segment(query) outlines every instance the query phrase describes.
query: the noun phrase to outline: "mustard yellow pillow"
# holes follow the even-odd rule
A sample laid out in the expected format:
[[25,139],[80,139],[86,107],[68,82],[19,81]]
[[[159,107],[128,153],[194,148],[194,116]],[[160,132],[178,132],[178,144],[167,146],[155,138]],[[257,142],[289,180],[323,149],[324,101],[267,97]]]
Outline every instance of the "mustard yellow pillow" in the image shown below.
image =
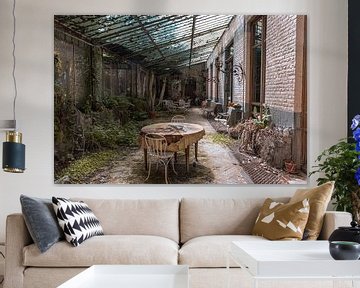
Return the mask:
[[305,226],[307,222],[309,214],[309,204],[307,199],[295,203],[291,203],[286,204],[274,201],[268,197],[265,201],[260,211],[252,232],[253,235],[262,236],[270,240],[283,240],[287,239],[292,240],[301,240],[303,235]]
[[306,189],[298,189],[288,203],[293,203],[307,199],[309,200],[310,208],[309,216],[308,221],[305,228],[305,234],[304,240],[316,240],[320,233],[322,228],[324,215],[331,198],[334,187],[334,181],[330,181],[314,188]]

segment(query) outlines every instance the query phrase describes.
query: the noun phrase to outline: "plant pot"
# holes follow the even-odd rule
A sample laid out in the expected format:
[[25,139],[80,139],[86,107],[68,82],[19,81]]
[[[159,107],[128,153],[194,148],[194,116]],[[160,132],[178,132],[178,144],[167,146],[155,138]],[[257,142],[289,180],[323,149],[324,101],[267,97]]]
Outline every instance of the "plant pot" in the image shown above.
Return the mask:
[[330,236],[329,237],[329,242],[334,241],[345,241],[356,242],[360,244],[360,227],[356,221],[352,221],[349,226],[341,226],[334,230]]
[[295,163],[292,161],[286,161],[284,162],[285,166],[285,171],[292,174],[296,174],[297,172],[296,163]]
[[356,242],[342,241],[331,241],[329,245],[329,250],[332,257],[336,260],[358,260],[360,255],[360,244]]

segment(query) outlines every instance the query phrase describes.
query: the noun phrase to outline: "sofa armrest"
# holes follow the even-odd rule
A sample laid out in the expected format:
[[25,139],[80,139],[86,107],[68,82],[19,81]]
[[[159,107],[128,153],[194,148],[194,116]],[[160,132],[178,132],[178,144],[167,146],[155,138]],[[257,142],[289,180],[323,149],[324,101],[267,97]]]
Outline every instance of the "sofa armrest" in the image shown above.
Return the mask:
[[326,211],[324,218],[324,220],[322,230],[320,234],[319,239],[326,240],[328,239],[332,232],[336,229],[341,226],[349,226],[351,221],[352,221],[352,216],[351,214],[347,212],[337,211]]
[[23,279],[25,267],[23,265],[23,248],[33,242],[31,237],[28,231],[22,214],[12,214],[7,216],[6,223],[6,248],[5,252],[6,256],[5,267],[5,275],[4,288],[23,288]]

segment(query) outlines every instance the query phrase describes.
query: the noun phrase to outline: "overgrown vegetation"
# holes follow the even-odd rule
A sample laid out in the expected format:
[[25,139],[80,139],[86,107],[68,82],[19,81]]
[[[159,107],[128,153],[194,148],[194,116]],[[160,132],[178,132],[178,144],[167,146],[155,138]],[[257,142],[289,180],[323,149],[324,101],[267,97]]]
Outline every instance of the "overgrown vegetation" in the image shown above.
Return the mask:
[[67,167],[60,172],[57,176],[56,174],[56,179],[60,179],[64,177],[68,178],[63,182],[70,184],[84,183],[87,178],[91,176],[104,166],[108,164],[109,162],[113,160],[118,156],[118,152],[115,150],[106,150],[108,151],[103,151],[84,156],[78,159],[73,162]]
[[219,133],[214,133],[216,134],[210,134],[209,137],[213,143],[224,145],[229,145],[233,143],[234,141],[234,139],[227,135]]
[[[76,61],[83,61],[79,65],[84,69],[70,70],[72,59],[67,59],[60,49],[54,56],[54,74],[55,79],[54,88],[54,102],[55,106],[54,117],[55,169],[56,179],[67,172],[72,177],[78,178],[76,172],[71,168],[76,158],[81,162],[85,154],[88,158],[90,153],[97,157],[106,149],[117,149],[122,146],[137,146],[141,122],[148,118],[147,103],[145,99],[123,95],[114,95],[101,80],[102,74],[101,51],[90,51],[88,56],[79,57]],[[85,86],[78,86],[73,80],[84,81]],[[92,56],[94,58],[93,69],[89,60]],[[80,165],[84,170],[86,165]],[[62,62],[63,58],[67,60]]]
[[132,121],[127,123],[123,125],[120,125],[114,121],[106,123],[97,123],[91,126],[85,133],[85,137],[87,140],[86,146],[87,150],[95,150],[105,148],[115,149],[122,145],[131,146],[138,146],[138,141],[139,131],[140,129],[137,122]]
[[[161,81],[153,71],[143,68],[139,69],[137,65],[128,63],[114,54],[108,53],[97,47],[89,47],[68,42],[61,37],[61,41],[55,41],[54,68],[54,136],[55,147],[54,156],[56,180],[65,175],[78,179],[79,170],[84,169],[87,176],[87,164],[82,164],[85,157],[100,157],[104,150],[121,150],[122,146],[131,147],[138,146],[140,128],[148,123],[148,119],[166,113],[155,106],[161,93],[161,100],[164,96],[166,85],[166,78]],[[134,71],[141,73],[135,78]]]
[[292,158],[292,138],[293,132],[291,128],[271,127],[272,126],[263,127],[254,122],[254,119],[250,119],[242,122],[229,130],[231,136],[239,140],[239,150],[251,154],[256,155],[260,157],[269,164],[275,168],[282,169],[284,165],[284,161]]

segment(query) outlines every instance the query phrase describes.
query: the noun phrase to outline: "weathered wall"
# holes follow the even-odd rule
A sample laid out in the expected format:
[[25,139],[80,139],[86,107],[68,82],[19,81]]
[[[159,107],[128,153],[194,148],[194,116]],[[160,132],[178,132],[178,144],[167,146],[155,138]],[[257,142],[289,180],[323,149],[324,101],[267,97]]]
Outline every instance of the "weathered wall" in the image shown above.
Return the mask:
[[[191,100],[192,104],[197,104],[201,101],[207,98],[206,91],[206,86],[209,82],[206,81],[206,71],[205,64],[201,63],[201,64],[194,65],[189,68],[187,67],[181,69],[175,73],[169,74],[165,74],[160,77],[167,78],[167,85],[165,94],[164,99],[170,99],[176,101],[180,99]],[[194,89],[190,89],[191,83],[189,82],[196,83]]]
[[[296,15],[268,15],[267,20],[266,42],[265,103],[269,106],[275,125],[283,127],[294,127],[294,117],[293,113],[294,109],[295,77],[296,19]],[[244,32],[246,28],[245,22],[251,17],[245,16],[237,15],[223,35],[207,62],[207,69],[213,64],[218,56],[223,64],[225,60],[225,49],[233,40],[234,46],[234,57],[233,62],[234,68],[240,64],[246,71],[246,63],[245,59],[247,37]],[[244,78],[241,82],[234,74],[233,81],[233,102],[239,103],[246,108],[245,101],[246,82]],[[224,103],[224,73],[220,73],[220,97],[219,102]],[[216,85],[212,83],[213,95],[215,95],[215,89]],[[213,78],[216,72],[214,69]]]
[[[245,45],[244,22],[244,18],[242,15],[238,22],[238,27],[235,32],[234,37],[234,70],[238,69],[240,68],[236,68],[236,65],[240,65],[245,69],[246,56],[245,55]],[[245,76],[241,77],[234,75],[233,79],[234,87],[233,85],[234,97],[233,102],[240,103],[244,108],[245,97],[246,85]]]
[[[224,90],[225,74],[221,71],[225,71],[225,51],[229,44],[233,41],[234,49],[233,63],[234,67],[238,64],[244,66],[245,59],[244,58],[244,15],[236,15],[230,24],[228,28],[224,33],[212,53],[209,57],[207,61],[206,66],[209,70],[209,77],[216,78],[216,67],[214,64],[213,75],[210,74],[210,65],[216,62],[217,57],[222,65],[221,70],[219,74],[218,90],[219,96],[218,102],[225,104],[224,97]],[[244,86],[245,82],[238,81],[238,78],[233,74],[233,102],[243,105],[244,97]],[[213,90],[213,99],[215,102],[216,92],[217,86],[215,82],[210,82],[208,91]],[[208,98],[211,98],[209,93]]]
[[72,99],[74,104],[76,105],[87,95],[92,94],[88,84],[90,80],[90,66],[89,68],[91,50],[89,45],[83,43],[57,31],[55,33],[54,45],[55,61],[55,89],[57,84],[62,87],[64,94],[68,97]]
[[296,15],[269,15],[267,18],[266,45],[266,59],[265,82],[265,102],[270,108],[272,119],[277,126],[286,127],[294,127],[294,100],[295,92],[296,36]]

